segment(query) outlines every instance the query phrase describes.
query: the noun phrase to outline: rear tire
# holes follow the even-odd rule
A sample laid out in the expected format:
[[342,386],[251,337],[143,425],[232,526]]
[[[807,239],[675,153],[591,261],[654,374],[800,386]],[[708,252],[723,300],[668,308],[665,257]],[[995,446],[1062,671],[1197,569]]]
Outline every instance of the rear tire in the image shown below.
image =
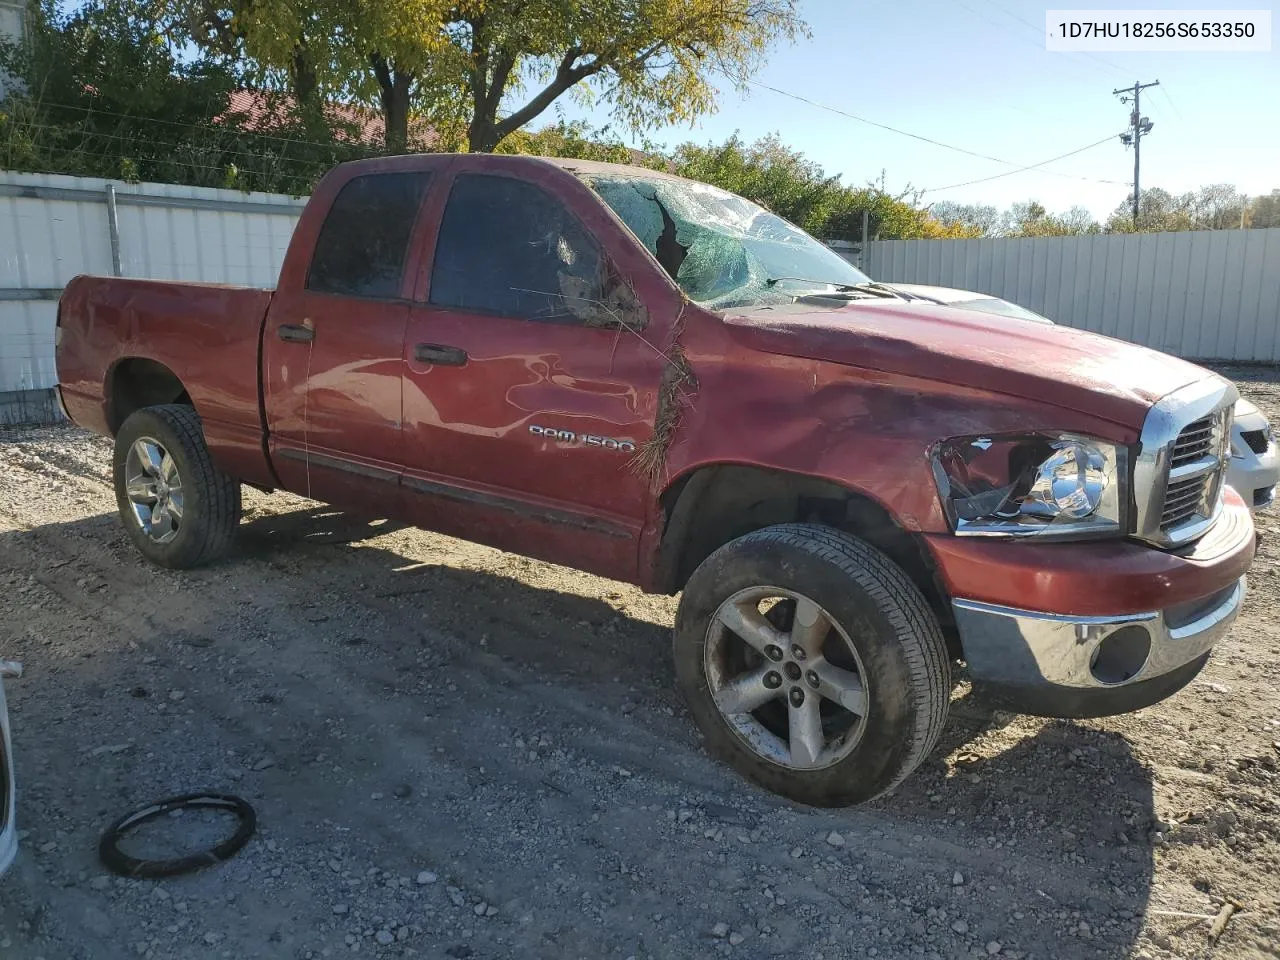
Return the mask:
[[878,550],[846,533],[817,524],[785,524],[750,533],[721,547],[699,566],[685,587],[677,615],[674,645],[677,680],[711,752],[763,787],[797,801],[818,806],[843,806],[864,802],[892,790],[921,763],[938,742],[947,714],[951,684],[949,659],[940,626],[922,594],[901,569]]
[[239,481],[215,468],[203,436],[200,418],[192,407],[181,405],[162,405],[142,408],[129,416],[116,434],[113,473],[119,511],[127,534],[144,557],[157,565],[178,569],[196,567],[219,559],[230,549],[241,517],[241,493]]

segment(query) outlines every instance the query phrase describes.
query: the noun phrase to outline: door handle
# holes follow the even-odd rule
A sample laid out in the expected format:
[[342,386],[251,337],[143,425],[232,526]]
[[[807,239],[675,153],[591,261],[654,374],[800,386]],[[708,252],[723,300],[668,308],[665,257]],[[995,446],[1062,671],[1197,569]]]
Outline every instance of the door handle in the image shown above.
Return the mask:
[[461,366],[466,364],[469,356],[465,350],[452,346],[420,343],[414,346],[414,359],[420,362],[438,365]]
[[290,324],[282,324],[278,329],[278,336],[282,341],[291,342],[310,342],[314,340],[314,330],[311,326]]

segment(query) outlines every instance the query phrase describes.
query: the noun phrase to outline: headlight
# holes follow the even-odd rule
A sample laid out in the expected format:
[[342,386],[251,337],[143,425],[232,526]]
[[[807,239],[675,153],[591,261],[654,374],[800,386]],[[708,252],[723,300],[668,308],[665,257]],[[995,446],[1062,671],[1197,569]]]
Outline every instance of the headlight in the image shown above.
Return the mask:
[[1127,448],[1077,435],[1028,435],[955,438],[938,444],[933,451],[933,466],[939,492],[956,534],[1093,538],[1125,534],[1127,530],[1126,504]]

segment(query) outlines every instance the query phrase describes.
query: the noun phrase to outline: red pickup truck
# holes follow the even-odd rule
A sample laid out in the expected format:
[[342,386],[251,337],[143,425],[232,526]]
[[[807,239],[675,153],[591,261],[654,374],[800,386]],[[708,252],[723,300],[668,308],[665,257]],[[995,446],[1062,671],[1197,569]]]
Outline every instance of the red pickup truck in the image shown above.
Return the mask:
[[275,291],[85,276],[70,282],[59,305],[57,357],[63,407],[75,423],[115,437],[114,474],[123,526],[146,558],[172,568],[208,562],[229,551],[240,516],[240,484],[298,494],[682,596],[674,636],[676,675],[709,748],[756,782],[805,803],[858,803],[895,787],[935,746],[948,711],[954,661],[965,661],[972,679],[1027,713],[1081,717],[1133,710],[1168,696],[1194,678],[1239,611],[1255,540],[1249,510],[1223,482],[1236,389],[1220,376],[1178,359],[1085,332],[941,306],[875,283],[800,230],[742,198],[659,172],[590,162],[479,155],[419,155],[340,165],[321,181],[297,226]]

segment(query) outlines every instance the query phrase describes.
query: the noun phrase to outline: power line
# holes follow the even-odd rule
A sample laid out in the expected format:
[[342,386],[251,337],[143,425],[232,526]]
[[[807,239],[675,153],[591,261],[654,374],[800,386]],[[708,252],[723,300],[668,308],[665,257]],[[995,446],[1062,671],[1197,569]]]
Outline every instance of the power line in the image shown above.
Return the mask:
[[[1101,140],[1061,155],[1013,170],[990,176],[940,187],[923,189],[920,193],[932,193],[989,181],[1013,175],[1038,168],[1062,159],[1079,154],[1107,143],[1111,142],[1114,135],[1109,135]],[[1128,185],[1121,182],[1104,180],[1096,180],[1095,182],[1119,185]],[[1043,171],[1060,176],[1071,177],[1071,175],[1058,173],[1051,171]],[[1093,180],[1095,178],[1081,177],[1071,179]]]
[[747,83],[770,91],[774,93],[809,105],[830,112],[903,136],[974,157],[1010,166],[1017,166],[1012,162],[949,144],[921,135],[902,130],[799,95],[772,86],[750,78],[746,78]]
[[[1010,172],[1014,173],[1044,165],[1054,161],[1050,160],[1028,166],[955,146],[921,135],[902,130],[811,99],[746,77],[747,83],[770,91],[774,93],[847,118],[936,146],[985,160],[1016,168]],[[1077,177],[1052,171],[1042,171],[1048,174],[1072,179],[1089,180],[1100,183],[1115,184],[1120,182],[1084,177]]]
[[1168,93],[1166,87],[1160,86],[1159,91],[1176,116],[1179,123],[1185,125],[1185,121],[1177,107]]
[[[1046,35],[1046,30],[1043,24],[1038,25],[1026,19],[1019,14],[1005,7],[996,0],[985,0],[992,6],[1031,29],[1043,40]],[[1125,74],[1124,70],[1117,65],[1088,51],[1081,51],[1088,57],[1108,69],[1119,74]]]

